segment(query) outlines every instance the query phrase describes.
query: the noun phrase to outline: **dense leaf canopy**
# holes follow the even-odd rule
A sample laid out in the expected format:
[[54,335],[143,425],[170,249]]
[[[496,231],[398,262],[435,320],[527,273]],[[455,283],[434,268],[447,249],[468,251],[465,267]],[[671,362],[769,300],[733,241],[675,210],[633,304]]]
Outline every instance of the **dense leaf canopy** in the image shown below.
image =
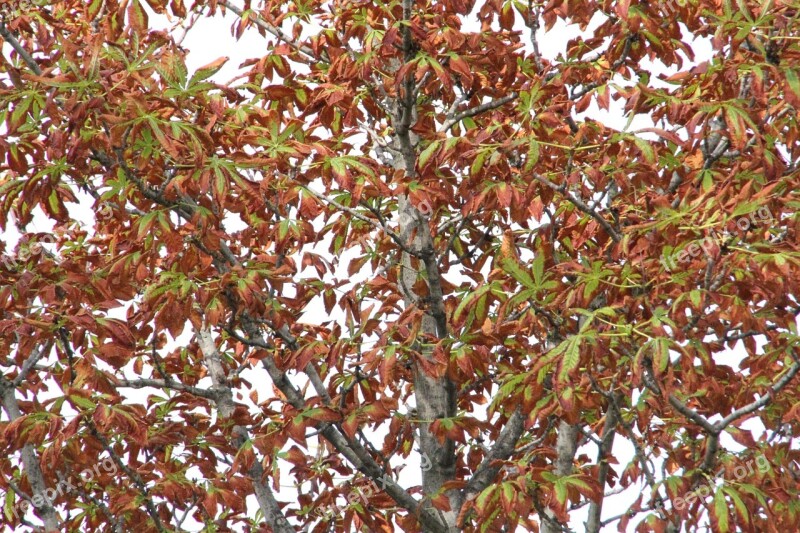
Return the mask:
[[[14,530],[125,531],[504,531],[633,530],[796,531],[800,529],[800,382],[798,208],[800,141],[800,4],[779,0],[549,0],[233,1],[134,0],[9,1],[0,4],[0,230],[21,237],[0,246],[0,452],[1,522]],[[241,63],[211,56],[199,62],[187,43],[201,34],[206,41],[257,42]],[[568,28],[581,34],[553,54],[553,45]]]

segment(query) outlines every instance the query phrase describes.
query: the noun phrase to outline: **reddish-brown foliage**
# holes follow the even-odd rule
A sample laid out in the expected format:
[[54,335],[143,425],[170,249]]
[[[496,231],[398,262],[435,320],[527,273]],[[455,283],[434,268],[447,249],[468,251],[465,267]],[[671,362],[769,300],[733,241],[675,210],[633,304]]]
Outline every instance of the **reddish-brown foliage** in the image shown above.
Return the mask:
[[[23,234],[19,245],[5,247],[0,273],[0,450],[1,524],[73,531],[558,531],[566,527],[651,531],[795,531],[800,529],[800,380],[798,210],[800,143],[800,4],[779,0],[429,1],[344,1],[26,0],[0,3],[0,114],[0,230]],[[230,60],[223,56],[190,73],[181,35],[230,25],[234,38],[260,33],[264,47],[248,51],[235,80],[224,85],[217,74]],[[555,58],[543,52],[566,24],[592,29]],[[414,482],[400,482],[397,473],[408,457],[423,463]],[[632,132],[625,124],[638,115],[652,126]],[[709,60],[695,58],[695,47],[709,45]],[[602,123],[597,110],[620,114]]]

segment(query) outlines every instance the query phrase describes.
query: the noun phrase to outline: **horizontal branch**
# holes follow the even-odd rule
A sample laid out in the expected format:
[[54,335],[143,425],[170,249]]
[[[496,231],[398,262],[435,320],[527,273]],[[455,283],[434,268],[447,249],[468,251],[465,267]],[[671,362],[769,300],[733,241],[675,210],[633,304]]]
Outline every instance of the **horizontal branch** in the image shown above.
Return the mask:
[[117,379],[115,385],[119,387],[139,389],[149,387],[165,389],[165,388],[177,391],[190,393],[194,395],[212,400],[217,400],[217,394],[213,391],[190,386],[171,380],[142,378],[137,380]]
[[700,426],[707,432],[713,434],[718,432],[712,424],[695,410],[686,405],[675,396],[671,394],[668,399],[669,402],[672,407],[691,421]]
[[786,387],[789,383],[800,371],[800,361],[795,357],[796,361],[785,374],[772,385],[771,385],[766,393],[758,399],[743,407],[734,411],[720,421],[713,424],[706,418],[701,415],[695,410],[689,407],[674,395],[669,396],[668,401],[673,408],[688,419],[701,427],[708,433],[714,436],[718,435],[732,423],[738,419],[754,412],[768,404],[775,396],[781,390]]
[[468,109],[446,119],[445,121],[439,129],[439,132],[445,132],[463,119],[475,116],[489,110],[495,109],[517,98],[518,94],[519,93],[513,92],[508,95]]

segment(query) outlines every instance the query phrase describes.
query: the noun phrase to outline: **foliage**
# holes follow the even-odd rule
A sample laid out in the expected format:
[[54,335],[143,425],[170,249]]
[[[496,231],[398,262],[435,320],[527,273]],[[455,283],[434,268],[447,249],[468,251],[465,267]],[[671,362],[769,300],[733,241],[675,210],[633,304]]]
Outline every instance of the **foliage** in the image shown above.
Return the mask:
[[[636,530],[794,531],[800,529],[797,440],[800,435],[798,210],[800,5],[782,0],[597,1],[411,0],[380,2],[293,0],[276,1],[59,0],[3,3],[0,105],[0,228],[22,232],[20,244],[6,249],[0,272],[0,391],[6,418],[0,424],[0,476],[5,524],[69,531],[233,531],[469,531],[560,530],[588,508],[587,532],[608,526]],[[258,32],[265,40],[229,84],[220,81],[227,57],[190,72],[182,39],[224,16],[235,38]],[[24,513],[21,503],[105,460],[114,466]],[[592,29],[553,60],[539,53],[566,24]],[[397,475],[410,456],[423,461],[420,486],[401,485]],[[630,488],[640,494],[628,508],[611,507],[604,494]],[[611,125],[592,118],[599,109],[623,114]],[[693,46],[711,44],[710,60],[695,61]],[[34,230],[36,219],[52,221],[52,235]],[[628,126],[644,116],[653,126],[632,132]]]

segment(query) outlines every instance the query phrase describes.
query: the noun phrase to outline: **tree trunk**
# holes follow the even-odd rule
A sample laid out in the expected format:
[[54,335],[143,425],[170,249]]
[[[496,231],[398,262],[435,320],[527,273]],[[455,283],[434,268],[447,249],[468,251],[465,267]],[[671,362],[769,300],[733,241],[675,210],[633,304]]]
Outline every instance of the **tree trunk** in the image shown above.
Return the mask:
[[[47,488],[41,468],[32,444],[25,444],[21,451],[23,469],[32,490],[31,498],[35,501],[44,498],[43,505],[36,507],[36,513],[44,522],[46,531],[51,532],[59,531],[59,519],[50,501],[45,497]],[[0,396],[2,396],[2,404],[11,422],[17,419],[22,415],[15,395],[16,387],[4,378],[0,377]]]

